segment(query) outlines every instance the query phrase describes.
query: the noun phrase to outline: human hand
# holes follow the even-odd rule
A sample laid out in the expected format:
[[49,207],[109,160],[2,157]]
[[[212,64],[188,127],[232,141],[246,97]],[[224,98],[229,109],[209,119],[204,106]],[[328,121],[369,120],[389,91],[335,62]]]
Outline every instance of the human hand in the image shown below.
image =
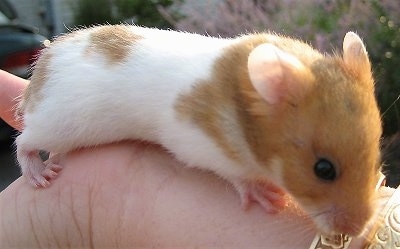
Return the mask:
[[[27,183],[24,178],[19,178],[0,194],[0,245],[5,248],[50,248],[57,247],[86,248],[116,248],[159,247],[190,248],[195,247],[258,248],[309,248],[315,233],[312,222],[292,204],[279,214],[269,215],[256,205],[246,212],[241,209],[238,196],[229,184],[211,173],[185,167],[161,148],[155,145],[133,142],[106,145],[72,152],[61,159],[60,164],[65,167],[49,188],[36,189]],[[0,72],[0,116],[15,127],[22,128],[21,124],[13,121],[13,114],[7,110],[15,104],[13,100],[25,86],[27,82]],[[352,248],[360,248],[356,240]],[[386,194],[382,200],[388,199]]]

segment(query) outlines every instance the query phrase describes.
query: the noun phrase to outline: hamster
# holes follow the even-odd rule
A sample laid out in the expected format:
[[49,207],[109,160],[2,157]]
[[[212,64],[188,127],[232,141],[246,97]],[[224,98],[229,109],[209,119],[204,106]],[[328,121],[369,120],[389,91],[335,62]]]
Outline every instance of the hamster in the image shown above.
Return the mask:
[[282,208],[284,195],[288,193],[315,222],[317,228],[324,234],[343,233],[356,236],[362,232],[374,212],[375,190],[380,163],[381,120],[374,94],[374,84],[367,52],[360,37],[351,31],[343,39],[343,54],[324,55],[302,41],[270,33],[249,34],[230,39],[216,38],[181,32],[160,30],[127,25],[105,25],[75,31],[57,39],[43,51],[34,68],[31,81],[20,102],[18,114],[23,117],[24,129],[16,139],[17,155],[23,174],[34,186],[47,187],[62,167],[53,157],[43,164],[37,151],[44,150],[61,155],[75,149],[131,139],[148,141],[161,144],[187,166],[210,170],[233,184],[241,197],[243,207],[256,200],[268,212],[275,212]]

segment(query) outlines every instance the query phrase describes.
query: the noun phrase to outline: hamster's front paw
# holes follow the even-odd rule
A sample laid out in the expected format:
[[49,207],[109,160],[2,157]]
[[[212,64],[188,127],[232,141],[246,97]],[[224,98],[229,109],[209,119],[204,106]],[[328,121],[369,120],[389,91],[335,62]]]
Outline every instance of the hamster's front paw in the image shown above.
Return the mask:
[[286,205],[285,192],[281,189],[275,185],[267,181],[257,181],[244,180],[234,183],[234,184],[240,195],[241,199],[241,204],[243,209],[247,210],[250,206],[251,202],[258,202],[264,210],[268,213],[276,213],[283,209]]

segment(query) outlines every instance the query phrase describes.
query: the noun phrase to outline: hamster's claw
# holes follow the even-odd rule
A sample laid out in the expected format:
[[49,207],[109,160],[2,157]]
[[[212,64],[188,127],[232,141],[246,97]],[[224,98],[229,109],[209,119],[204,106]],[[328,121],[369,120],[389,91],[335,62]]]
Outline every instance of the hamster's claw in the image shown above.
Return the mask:
[[46,167],[44,171],[43,171],[41,175],[47,179],[49,180],[54,178],[57,177],[58,173],[61,169],[62,168],[58,165],[53,164],[51,165]]
[[240,195],[242,204],[242,208],[246,210],[249,209],[251,202],[258,202],[264,210],[268,213],[276,213],[283,209],[286,205],[285,192],[273,184],[265,181],[242,181],[235,185]]
[[49,181],[57,177],[59,172],[62,170],[62,166],[58,165],[59,157],[56,153],[56,155],[50,158],[46,161],[44,162],[45,168],[42,172],[41,175]]
[[51,183],[42,176],[33,176],[28,179],[29,183],[36,187],[37,188],[45,188],[49,186],[50,184]]
[[29,176],[28,177],[29,182],[33,185],[38,188],[45,188],[51,185],[50,180],[51,180],[57,177],[62,168],[61,166],[53,163],[46,163],[46,166],[40,174],[33,174]]

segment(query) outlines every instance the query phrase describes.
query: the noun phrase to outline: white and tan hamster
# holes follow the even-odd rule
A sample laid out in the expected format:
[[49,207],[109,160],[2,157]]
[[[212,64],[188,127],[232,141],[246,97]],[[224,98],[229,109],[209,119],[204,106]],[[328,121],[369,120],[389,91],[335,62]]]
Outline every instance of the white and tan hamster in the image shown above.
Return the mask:
[[346,233],[355,236],[362,231],[374,210],[375,190],[380,162],[379,142],[381,134],[381,120],[374,94],[374,84],[367,52],[361,40],[355,33],[350,32],[343,38],[343,55],[323,55],[301,41],[268,33],[244,35],[234,39],[215,38],[180,32],[159,30],[125,25],[108,25],[79,30],[59,38],[44,51],[36,64],[30,84],[24,94],[19,107],[19,115],[23,115],[24,129],[17,139],[17,156],[24,176],[35,186],[48,186],[60,167],[55,160],[43,164],[37,151],[44,150],[60,154],[82,147],[87,147],[129,139],[147,140],[162,145],[188,166],[210,170],[234,184],[246,206],[250,200],[256,200],[269,212],[275,212],[281,206],[282,190],[290,194],[313,219],[322,233]]

